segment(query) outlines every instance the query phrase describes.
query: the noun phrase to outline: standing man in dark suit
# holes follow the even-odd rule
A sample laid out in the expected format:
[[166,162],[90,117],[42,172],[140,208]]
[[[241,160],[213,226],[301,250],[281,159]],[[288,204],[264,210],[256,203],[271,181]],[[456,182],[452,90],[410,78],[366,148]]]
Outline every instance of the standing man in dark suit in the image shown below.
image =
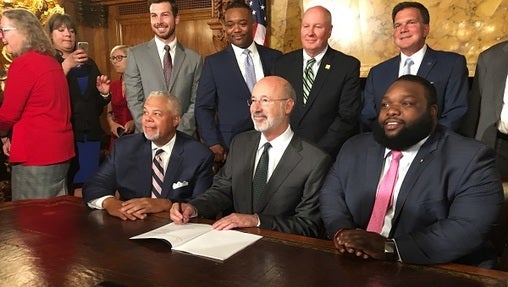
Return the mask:
[[[194,110],[197,88],[202,68],[202,58],[198,53],[184,46],[177,41],[175,32],[176,26],[179,22],[178,8],[174,0],[149,0],[150,18],[151,27],[155,35],[154,39],[131,48],[128,52],[126,69],[124,75],[124,81],[126,88],[126,99],[130,110],[135,121],[137,132],[142,131],[141,124],[141,118],[143,110],[143,104],[147,96],[153,91],[168,91],[179,98],[183,112],[178,130],[192,136],[196,136],[196,128]],[[170,53],[166,52],[167,45]]]
[[[213,155],[208,148],[190,136],[175,130],[180,122],[181,108],[178,98],[165,91],[154,91],[148,97],[143,107],[142,126],[143,132],[124,136],[115,140],[112,152],[96,173],[85,185],[83,191],[84,200],[91,208],[106,209],[110,215],[118,217],[124,220],[133,220],[145,218],[147,214],[169,210],[173,201],[186,201],[204,192],[211,184],[213,176],[212,169]],[[162,168],[160,176],[155,177],[155,159],[159,160],[159,172]],[[113,197],[117,190],[121,198]],[[160,181],[155,185],[153,181]]]
[[438,114],[436,90],[430,82],[418,76],[406,75],[396,80],[390,87],[381,102],[381,111],[372,133],[365,133],[351,139],[345,143],[323,185],[320,197],[322,217],[328,234],[341,253],[351,253],[364,258],[399,261],[412,264],[433,264],[451,262],[476,265],[491,268],[496,258],[495,250],[486,241],[491,228],[496,221],[503,202],[503,192],[499,176],[496,170],[491,150],[477,141],[460,136],[449,129],[437,124]]
[[[202,76],[198,88],[196,103],[196,118],[200,135],[205,145],[209,146],[215,155],[215,161],[220,164],[224,163],[231,139],[237,134],[254,128],[251,120],[247,103],[251,96],[252,85],[265,76],[270,75],[272,64],[281,52],[256,44],[253,39],[254,20],[250,6],[241,1],[235,1],[230,3],[225,12],[224,27],[230,43],[225,49],[205,58]],[[245,53],[248,49],[254,69],[255,76],[250,80],[246,66],[248,58]]]
[[437,51],[430,48],[425,42],[430,30],[430,16],[426,7],[417,2],[401,2],[394,7],[392,13],[394,43],[400,48],[401,54],[371,68],[368,76],[364,93],[364,102],[361,116],[364,130],[371,130],[371,124],[375,123],[378,114],[381,109],[380,103],[388,87],[400,76],[404,74],[409,74],[421,76],[431,82],[437,90],[437,102],[439,118],[439,123],[454,130],[458,129],[461,120],[467,110],[468,74],[465,57],[454,52]]
[[233,213],[218,220],[212,225],[216,229],[229,229],[241,227],[257,227],[308,236],[317,236],[319,231],[319,198],[318,193],[323,178],[330,164],[330,158],[322,151],[294,134],[289,124],[289,117],[295,103],[295,92],[287,81],[280,77],[270,76],[262,79],[255,85],[250,102],[250,112],[256,131],[249,131],[238,135],[233,139],[225,165],[214,178],[213,186],[200,196],[181,206],[182,214],[177,203],[173,205],[170,212],[171,219],[176,223],[187,223],[190,217],[199,216],[212,217],[223,211],[233,209]]
[[[290,82],[296,91],[297,97],[294,110],[291,116],[291,125],[296,134],[316,144],[334,158],[344,142],[359,131],[359,115],[361,107],[361,90],[359,77],[360,63],[356,58],[342,53],[331,48],[328,43],[332,30],[332,20],[330,11],[323,7],[317,6],[308,9],[304,14],[301,26],[301,40],[303,49],[297,50],[283,56],[275,63],[274,74],[281,76]],[[312,73],[313,82],[305,81],[308,73]]]
[[506,41],[495,45],[484,51],[479,55],[472,89],[470,95],[470,100],[468,112],[464,124],[465,127],[464,134],[481,141],[496,151],[496,165],[501,174],[504,179],[508,179],[508,41]]

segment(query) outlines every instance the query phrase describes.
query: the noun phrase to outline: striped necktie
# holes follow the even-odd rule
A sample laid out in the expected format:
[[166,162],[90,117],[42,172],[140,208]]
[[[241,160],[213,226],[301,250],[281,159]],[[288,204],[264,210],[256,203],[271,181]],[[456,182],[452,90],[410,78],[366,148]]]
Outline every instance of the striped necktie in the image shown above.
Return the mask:
[[162,196],[162,188],[163,184],[164,176],[163,162],[161,156],[164,152],[165,151],[161,149],[157,149],[156,153],[153,159],[152,166],[152,192],[151,197],[154,198],[161,198]]
[[303,102],[305,105],[307,101],[311,90],[314,79],[314,73],[312,69],[313,66],[316,61],[316,59],[314,58],[310,58],[312,59],[307,60],[306,66],[304,71],[303,80]]

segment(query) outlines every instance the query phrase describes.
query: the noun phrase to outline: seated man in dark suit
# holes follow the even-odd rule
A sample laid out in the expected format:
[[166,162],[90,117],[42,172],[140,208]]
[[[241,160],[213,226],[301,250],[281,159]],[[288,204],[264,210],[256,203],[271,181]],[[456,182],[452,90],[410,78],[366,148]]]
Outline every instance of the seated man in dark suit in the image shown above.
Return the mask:
[[[128,135],[118,138],[115,142],[111,154],[101,166],[96,174],[84,185],[83,192],[84,201],[92,208],[106,209],[110,215],[118,217],[124,220],[133,220],[146,218],[147,213],[154,213],[169,210],[173,201],[186,201],[204,192],[211,184],[213,177],[212,169],[213,159],[213,154],[208,148],[191,137],[176,130],[180,120],[181,110],[178,98],[165,92],[151,92],[144,104],[142,119],[143,133]],[[116,190],[121,195],[119,199],[114,196]]]
[[350,139],[343,147],[323,184],[320,197],[322,217],[328,234],[340,252],[353,254],[366,258],[398,260],[405,263],[418,264],[433,264],[451,262],[489,267],[493,266],[495,254],[487,239],[488,234],[496,220],[503,201],[503,192],[499,176],[496,170],[492,151],[481,143],[461,136],[438,124],[438,109],[436,103],[436,89],[426,80],[417,76],[405,75],[395,81],[389,88],[381,102],[381,108],[373,133],[365,133]]
[[212,217],[223,211],[233,209],[233,213],[218,220],[212,227],[219,230],[243,227],[256,227],[309,236],[318,236],[320,222],[318,193],[323,178],[328,170],[331,160],[327,154],[294,134],[289,124],[289,117],[295,103],[295,92],[289,83],[281,77],[271,76],[262,79],[255,85],[250,102],[250,112],[256,131],[249,131],[238,135],[233,139],[225,165],[214,178],[213,185],[205,193],[185,204],[173,204],[170,213],[171,219],[176,223],[186,223],[192,217],[197,216]]

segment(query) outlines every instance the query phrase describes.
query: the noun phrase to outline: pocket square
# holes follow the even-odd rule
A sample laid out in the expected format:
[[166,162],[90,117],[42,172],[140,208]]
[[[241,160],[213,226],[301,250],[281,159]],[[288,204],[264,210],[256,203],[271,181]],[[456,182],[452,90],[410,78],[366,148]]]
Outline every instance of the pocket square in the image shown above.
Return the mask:
[[181,181],[183,182],[177,181],[179,182],[173,183],[172,187],[173,189],[177,189],[185,186],[187,186],[190,184],[186,181]]

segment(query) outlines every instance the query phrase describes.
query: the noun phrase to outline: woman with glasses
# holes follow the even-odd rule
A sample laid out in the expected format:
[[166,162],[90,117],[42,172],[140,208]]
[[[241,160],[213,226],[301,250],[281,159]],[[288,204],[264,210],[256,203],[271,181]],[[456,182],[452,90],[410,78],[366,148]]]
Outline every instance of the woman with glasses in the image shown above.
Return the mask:
[[75,156],[72,128],[70,120],[71,116],[71,109],[67,82],[61,66],[55,59],[55,50],[37,18],[26,9],[10,9],[2,11],[0,23],[0,38],[7,52],[13,59],[8,71],[3,102],[0,108],[0,132],[3,151],[9,158],[11,165],[11,187],[13,200],[36,198],[47,198],[68,193],[66,180],[71,158]]
[[126,134],[134,132],[135,127],[133,119],[129,109],[128,108],[125,96],[125,86],[123,82],[123,74],[126,67],[128,46],[124,45],[117,45],[110,51],[110,60],[116,72],[120,74],[120,79],[112,81],[110,86],[111,100],[107,107],[107,119],[112,135],[110,143],[110,149],[111,149],[114,139]]
[[77,156],[71,163],[69,175],[72,181],[71,195],[75,192],[79,193],[82,185],[98,169],[101,145],[101,137],[104,133],[100,123],[100,116],[104,107],[110,100],[110,82],[108,78],[100,73],[96,63],[90,58],[84,48],[78,48],[76,26],[70,16],[65,14],[55,14],[50,17],[47,24],[50,37],[58,53],[57,57],[67,77],[72,109],[72,122],[76,146]]

